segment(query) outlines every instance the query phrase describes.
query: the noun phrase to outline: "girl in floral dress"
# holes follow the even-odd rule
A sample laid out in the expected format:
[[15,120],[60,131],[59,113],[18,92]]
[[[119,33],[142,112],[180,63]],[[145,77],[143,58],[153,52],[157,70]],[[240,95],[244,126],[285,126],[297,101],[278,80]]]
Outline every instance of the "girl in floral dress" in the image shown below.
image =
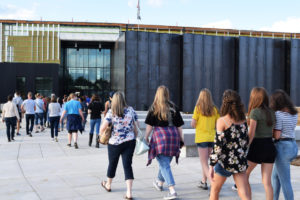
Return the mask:
[[223,95],[222,105],[220,111],[221,117],[217,121],[217,133],[215,137],[215,142],[213,150],[210,156],[210,160],[209,177],[211,181],[211,187],[210,200],[219,199],[219,193],[226,179],[232,175],[237,186],[239,188],[238,193],[242,200],[246,200],[250,199],[250,195],[249,184],[246,173],[247,165],[247,156],[249,139],[248,136],[248,132],[244,109],[244,105],[242,103],[239,94],[232,90],[226,90]]

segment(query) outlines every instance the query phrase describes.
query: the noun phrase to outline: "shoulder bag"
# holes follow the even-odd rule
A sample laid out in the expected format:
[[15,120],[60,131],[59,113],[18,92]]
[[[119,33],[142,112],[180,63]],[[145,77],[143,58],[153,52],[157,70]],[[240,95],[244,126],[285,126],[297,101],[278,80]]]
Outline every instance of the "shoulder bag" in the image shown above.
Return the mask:
[[104,133],[100,135],[99,139],[99,143],[105,145],[107,145],[111,136],[112,132],[112,123],[109,123],[108,127],[105,129]]
[[145,153],[149,150],[149,147],[145,139],[145,135],[142,132],[136,124],[136,127],[138,132],[136,140],[135,155],[141,155]]

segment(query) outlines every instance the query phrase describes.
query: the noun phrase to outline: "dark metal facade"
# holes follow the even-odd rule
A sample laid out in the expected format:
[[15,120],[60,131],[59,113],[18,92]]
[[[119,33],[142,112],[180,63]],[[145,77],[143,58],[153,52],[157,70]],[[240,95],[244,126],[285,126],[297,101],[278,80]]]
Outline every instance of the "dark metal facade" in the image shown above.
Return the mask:
[[271,94],[274,90],[279,89],[286,89],[288,78],[287,73],[289,67],[287,63],[287,41],[281,39],[241,37],[239,39],[239,68],[238,66],[239,73],[238,77],[239,83],[238,82],[239,93],[242,99],[247,107],[249,99],[251,89],[254,87],[264,87]]
[[11,94],[13,95],[16,89],[17,83],[16,77],[25,77],[26,81],[25,84],[25,93],[30,92],[28,91],[35,92],[36,90],[35,81],[36,77],[51,77],[53,82],[52,89],[52,93],[59,94],[59,75],[58,77],[59,65],[57,64],[49,64],[27,63],[0,63],[1,72],[0,75],[0,83],[1,87],[0,94],[0,102],[5,102],[7,95]]
[[183,110],[186,111],[192,112],[198,98],[199,93],[202,88],[207,88],[211,91],[215,104],[219,106],[221,105],[221,97],[225,89],[235,89],[236,65],[236,47],[237,39],[233,37],[223,37],[202,35],[184,34],[183,39],[183,96],[182,94],[183,102]]
[[300,40],[296,39],[292,39],[294,40],[291,40],[291,55],[290,60],[291,60],[290,80],[290,94],[293,101],[297,106],[300,106]]
[[126,62],[126,86],[125,92],[127,101],[129,105],[133,106],[138,110],[143,110],[148,108],[153,101],[156,89],[160,85],[166,85],[170,91],[171,100],[175,102],[175,104],[180,105],[181,95],[181,49],[181,36],[173,34],[161,34],[146,32],[126,31],[126,48],[125,52]]

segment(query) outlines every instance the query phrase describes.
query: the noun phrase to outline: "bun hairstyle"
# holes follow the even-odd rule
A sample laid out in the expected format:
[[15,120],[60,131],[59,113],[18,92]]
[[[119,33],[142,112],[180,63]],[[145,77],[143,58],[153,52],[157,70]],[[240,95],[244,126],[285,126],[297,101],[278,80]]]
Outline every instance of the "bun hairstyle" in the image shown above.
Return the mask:
[[228,89],[223,93],[222,103],[220,112],[221,116],[224,116],[228,114],[234,121],[238,122],[243,121],[246,119],[245,116],[245,109],[240,97],[238,93],[232,90]]

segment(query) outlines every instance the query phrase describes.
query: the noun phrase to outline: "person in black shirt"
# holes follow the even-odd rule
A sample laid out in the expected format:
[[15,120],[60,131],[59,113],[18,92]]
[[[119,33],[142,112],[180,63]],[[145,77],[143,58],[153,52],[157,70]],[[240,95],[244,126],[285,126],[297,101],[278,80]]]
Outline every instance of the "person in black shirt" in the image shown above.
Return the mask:
[[88,106],[88,111],[90,114],[90,128],[89,142],[89,146],[93,145],[92,144],[93,137],[94,133],[94,129],[96,125],[96,136],[97,134],[96,141],[96,148],[99,148],[99,139],[98,141],[99,133],[99,129],[101,122],[101,114],[104,109],[104,107],[100,100],[99,96],[95,94],[92,97],[91,102]]

